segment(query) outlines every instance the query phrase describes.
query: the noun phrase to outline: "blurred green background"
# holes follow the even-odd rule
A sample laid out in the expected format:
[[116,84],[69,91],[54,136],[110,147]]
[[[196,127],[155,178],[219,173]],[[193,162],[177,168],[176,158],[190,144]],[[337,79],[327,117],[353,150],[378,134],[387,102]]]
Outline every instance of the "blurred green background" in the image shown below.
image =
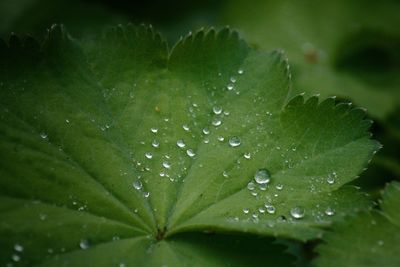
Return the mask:
[[281,49],[287,53],[292,72],[293,94],[304,93],[308,96],[319,94],[322,98],[336,96],[338,102],[350,102],[354,105],[367,109],[367,116],[375,122],[371,130],[375,138],[382,143],[383,147],[375,157],[365,172],[355,182],[375,198],[379,197],[380,192],[386,182],[400,179],[400,1],[390,0],[381,1],[363,0],[347,1],[343,0],[329,1],[305,0],[301,1],[289,0],[276,1],[260,0],[190,0],[162,1],[80,0],[0,0],[0,36],[7,41],[12,32],[22,35],[29,34],[41,40],[52,23],[63,23],[74,38],[89,39],[103,30],[108,25],[124,24],[129,22],[151,24],[167,39],[171,48],[179,37],[203,27],[213,26],[217,28],[228,25],[237,30],[246,41],[256,48],[269,50]]

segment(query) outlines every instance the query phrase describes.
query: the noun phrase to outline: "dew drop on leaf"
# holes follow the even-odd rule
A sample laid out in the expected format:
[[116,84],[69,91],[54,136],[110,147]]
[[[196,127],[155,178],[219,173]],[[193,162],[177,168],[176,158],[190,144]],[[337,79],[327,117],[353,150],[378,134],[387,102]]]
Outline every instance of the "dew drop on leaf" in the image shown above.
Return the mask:
[[268,184],[270,181],[270,174],[268,170],[266,169],[259,169],[254,176],[254,180],[259,184]]
[[183,140],[182,141],[181,139],[177,141],[177,146],[180,148],[184,148],[186,145]]
[[337,176],[335,172],[332,172],[334,173],[328,175],[327,179],[327,183],[329,184],[333,184],[335,183],[335,179]]
[[15,262],[19,262],[21,258],[19,255],[15,254],[12,255],[12,260]]
[[333,208],[330,207],[326,208],[325,213],[325,214],[329,216],[333,216],[335,214],[335,210]]
[[206,128],[203,128],[202,132],[206,135],[210,134],[210,131],[208,127],[204,127]]
[[45,132],[41,132],[40,135],[40,136],[42,139],[46,139],[48,136]]
[[20,252],[22,252],[24,249],[25,248],[21,245],[17,243],[17,244],[14,245],[14,250]]
[[275,208],[273,205],[266,203],[268,204],[265,204],[266,211],[270,214],[275,214],[276,209]]
[[298,219],[300,219],[304,217],[305,216],[305,212],[304,208],[300,207],[301,206],[297,206],[295,207],[290,210],[290,214],[293,218]]
[[158,128],[152,127],[151,130],[152,133],[157,133],[158,132]]
[[191,149],[188,149],[186,152],[189,157],[194,157],[195,156],[195,152]]
[[163,167],[169,169],[171,166],[172,165],[168,162],[164,161],[162,164]]
[[136,190],[140,190],[142,188],[142,184],[141,181],[137,180],[134,182],[133,181],[133,186]]
[[247,185],[247,189],[251,191],[255,189],[255,184],[253,182],[249,182]]
[[217,118],[216,118],[212,121],[212,125],[216,127],[220,126],[222,123],[221,119]]
[[251,153],[249,152],[244,154],[244,158],[249,159],[251,158]]
[[232,147],[236,147],[240,146],[241,142],[240,138],[236,136],[234,136],[230,138],[229,141],[229,145]]
[[249,213],[249,209],[247,208],[243,208],[243,212],[244,214],[248,214]]
[[182,127],[185,131],[189,131],[190,129],[188,125],[186,124],[185,123]]
[[239,69],[238,72],[239,75],[241,75],[245,72],[244,71],[243,69]]
[[214,106],[213,109],[214,114],[218,115],[222,113],[222,108],[218,106]]
[[158,148],[159,146],[159,142],[157,140],[153,140],[152,145],[154,148]]
[[89,244],[88,240],[84,239],[82,239],[79,244],[79,247],[84,250],[89,248]]
[[147,159],[152,159],[153,156],[151,152],[147,152],[146,151],[145,156]]

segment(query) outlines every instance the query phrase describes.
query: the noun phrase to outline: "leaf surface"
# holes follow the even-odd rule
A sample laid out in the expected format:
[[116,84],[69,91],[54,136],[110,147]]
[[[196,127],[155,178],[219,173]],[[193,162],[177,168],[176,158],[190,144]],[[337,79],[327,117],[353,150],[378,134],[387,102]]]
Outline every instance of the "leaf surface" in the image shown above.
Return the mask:
[[373,210],[368,213],[362,213],[355,217],[337,224],[333,228],[333,232],[329,232],[323,239],[326,242],[317,247],[317,251],[320,255],[315,262],[315,266],[399,266],[400,262],[398,255],[400,244],[400,217],[398,212],[398,208],[400,204],[400,182],[393,182],[386,187],[381,204],[381,211]]
[[[150,28],[129,25],[109,29],[98,39],[79,41],[71,39],[61,27],[54,26],[42,47],[29,38],[22,42],[14,36],[1,48],[0,93],[1,117],[0,160],[0,234],[4,249],[0,254],[1,262],[16,262],[22,265],[40,264],[74,266],[96,262],[98,266],[125,263],[136,266],[212,266],[228,266],[229,262],[218,257],[210,244],[213,238],[200,235],[196,238],[178,233],[195,232],[245,233],[305,240],[318,238],[332,222],[369,205],[367,198],[353,187],[345,185],[360,173],[379,146],[368,134],[370,122],[363,119],[364,112],[328,99],[319,103],[317,98],[290,97],[290,76],[286,58],[279,52],[265,52],[252,49],[230,29],[201,31],[180,41],[170,51],[160,36]],[[282,258],[282,266],[288,266],[282,248],[269,242],[262,250]],[[233,255],[223,247],[230,239],[217,236],[216,250],[227,257]],[[258,248],[242,254],[239,263],[248,258],[261,256]],[[249,240],[239,239],[238,243],[249,244]],[[198,244],[192,240],[204,240]]]

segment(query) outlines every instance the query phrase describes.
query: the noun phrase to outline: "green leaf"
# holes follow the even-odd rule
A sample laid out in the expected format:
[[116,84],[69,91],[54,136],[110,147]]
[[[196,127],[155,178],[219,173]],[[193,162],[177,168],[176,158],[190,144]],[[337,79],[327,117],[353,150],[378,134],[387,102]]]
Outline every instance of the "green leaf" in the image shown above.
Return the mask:
[[369,1],[336,1],[328,3],[312,0],[301,2],[293,0],[275,1],[265,1],[261,0],[249,2],[244,1],[229,1],[218,17],[221,24],[229,24],[243,31],[243,36],[250,42],[264,49],[284,49],[287,53],[294,70],[293,75],[294,89],[298,92],[306,92],[312,94],[319,94],[323,97],[334,95],[349,99],[358,105],[365,107],[373,117],[383,119],[400,104],[399,86],[400,38],[400,29],[394,25],[400,24],[400,19],[397,15],[400,10],[399,2],[390,0],[381,2]]
[[[320,103],[315,96],[305,101],[302,95],[289,100],[290,82],[287,60],[280,52],[266,52],[253,50],[230,29],[201,31],[180,40],[170,52],[161,37],[150,28],[130,26],[109,28],[99,39],[80,41],[72,40],[61,27],[54,26],[42,47],[29,38],[23,42],[13,35],[8,45],[0,49],[0,103],[1,107],[0,128],[0,239],[4,248],[0,253],[0,262],[18,261],[22,265],[42,264],[73,266],[95,263],[99,266],[126,262],[135,266],[204,266],[229,264],[232,253],[224,249],[235,237],[216,237],[216,245],[211,237],[191,238],[180,233],[188,232],[247,233],[307,240],[319,237],[332,222],[340,220],[346,215],[369,206],[369,201],[354,187],[345,185],[360,173],[379,146],[367,133],[371,122],[363,119],[364,111],[328,99]],[[261,261],[274,262],[275,256],[285,258],[282,250],[269,242],[265,254],[274,256]],[[258,253],[257,240],[248,252],[236,256],[242,262]],[[24,247],[23,252],[15,248],[16,244]]]
[[389,267],[400,266],[400,260],[398,256],[400,244],[400,218],[398,210],[400,203],[400,182],[392,182],[385,190],[381,204],[381,211],[373,210],[368,213],[363,213],[333,226],[333,232],[330,232],[323,238],[325,242],[317,247],[317,251],[320,255],[315,262],[316,266],[385,266]]

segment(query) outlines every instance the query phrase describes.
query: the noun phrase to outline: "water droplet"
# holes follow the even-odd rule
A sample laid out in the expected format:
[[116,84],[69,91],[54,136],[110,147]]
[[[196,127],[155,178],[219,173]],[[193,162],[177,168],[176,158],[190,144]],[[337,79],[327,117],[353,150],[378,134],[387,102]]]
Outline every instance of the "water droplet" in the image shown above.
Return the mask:
[[158,132],[158,128],[152,127],[151,130],[152,133],[157,133]]
[[20,252],[22,252],[24,249],[25,248],[21,245],[17,243],[17,244],[14,245],[14,250]]
[[234,76],[230,77],[230,81],[233,83],[237,82],[236,81],[236,77],[232,77]]
[[65,123],[70,123],[70,120],[68,119],[64,120],[67,122]]
[[45,132],[41,132],[40,135],[40,136],[42,139],[46,139],[48,136]]
[[208,144],[209,143],[209,139],[207,138],[205,138],[203,142],[206,144]]
[[249,213],[249,209],[247,208],[243,208],[243,212],[244,214],[248,214]]
[[88,249],[89,248],[89,244],[88,240],[84,239],[82,239],[79,244],[80,248],[86,250],[84,249]]
[[239,75],[241,75],[245,72],[244,71],[243,69],[239,69],[238,72]]
[[283,189],[283,185],[281,184],[277,184],[276,187],[277,190],[282,190]]
[[159,143],[157,140],[153,140],[152,145],[154,148],[158,148],[160,144]]
[[233,91],[234,85],[231,83],[230,83],[226,86],[227,90],[231,91],[232,89]]
[[227,178],[229,177],[229,175],[227,171],[224,171],[223,174],[224,177]]
[[147,159],[152,159],[153,156],[151,152],[147,152],[146,151],[145,156]]
[[240,146],[241,142],[240,138],[236,136],[234,136],[230,138],[229,141],[229,145],[232,147],[236,147]]
[[326,181],[327,181],[327,183],[331,185],[335,183],[335,180],[337,176],[336,172],[331,173],[333,174],[329,174]]
[[270,214],[275,214],[276,210],[274,206],[270,204],[266,203],[265,205],[266,211]]
[[220,126],[222,123],[221,119],[217,118],[216,118],[212,121],[212,125],[216,127]]
[[146,198],[148,198],[150,196],[150,192],[143,192],[143,196]]
[[218,106],[214,106],[213,109],[214,114],[218,115],[222,113],[222,108]]
[[184,148],[186,145],[183,140],[178,140],[177,143],[176,143],[179,148]]
[[172,165],[168,162],[164,161],[162,164],[163,167],[169,169],[171,166]]
[[249,152],[244,154],[244,158],[249,159],[251,158],[251,153]]
[[247,185],[247,189],[251,191],[255,189],[255,184],[253,182],[249,182]]
[[206,128],[203,128],[202,132],[206,135],[210,134],[210,131],[208,127],[204,127]]
[[194,157],[196,155],[194,151],[192,149],[188,149],[186,152],[189,157]]
[[133,186],[136,190],[140,190],[142,188],[142,184],[140,180],[137,180],[133,182]]
[[189,131],[190,129],[188,125],[186,124],[185,123],[182,127],[185,131]]
[[259,169],[254,176],[254,180],[259,184],[268,184],[270,181],[270,174],[268,170],[266,169]]
[[300,219],[304,217],[305,213],[304,208],[300,207],[301,206],[297,206],[295,207],[290,210],[290,214],[293,218],[298,219]]
[[12,255],[12,260],[15,262],[19,262],[21,258],[19,255],[15,254]]
[[223,136],[219,136],[217,137],[218,141],[223,142],[224,141],[224,137]]
[[329,207],[325,210],[325,214],[329,216],[333,216],[335,214],[335,210],[333,208]]

